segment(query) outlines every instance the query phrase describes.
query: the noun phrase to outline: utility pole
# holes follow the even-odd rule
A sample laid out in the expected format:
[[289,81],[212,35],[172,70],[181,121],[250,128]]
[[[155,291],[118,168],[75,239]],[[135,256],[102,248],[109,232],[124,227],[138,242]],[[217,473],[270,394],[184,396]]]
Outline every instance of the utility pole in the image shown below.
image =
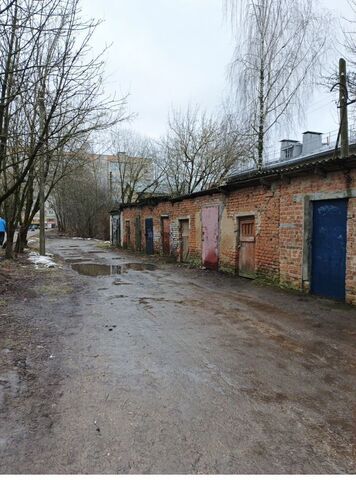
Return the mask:
[[41,92],[39,98],[39,111],[40,129],[40,133],[43,137],[42,142],[42,146],[40,155],[39,176],[39,197],[40,219],[39,246],[39,251],[40,255],[45,255],[46,251],[45,242],[45,196],[44,187],[45,189],[44,180],[44,160],[45,150],[44,146],[45,142],[44,128],[45,122],[45,115],[44,94],[45,93]]
[[340,128],[341,150],[341,158],[347,158],[349,155],[349,148],[348,125],[348,119],[347,108],[348,102],[347,87],[346,68],[346,64],[345,59],[341,58],[339,60],[339,81],[340,85],[339,92],[340,116]]

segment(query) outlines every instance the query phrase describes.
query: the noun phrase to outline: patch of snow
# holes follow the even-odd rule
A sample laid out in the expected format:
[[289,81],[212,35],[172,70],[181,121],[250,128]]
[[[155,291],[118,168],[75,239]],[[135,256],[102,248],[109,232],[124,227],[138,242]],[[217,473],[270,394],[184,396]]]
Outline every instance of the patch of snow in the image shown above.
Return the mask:
[[35,264],[35,268],[53,268],[57,266],[57,264],[49,257],[54,255],[50,254],[49,254],[45,256],[40,255],[35,252],[33,252],[29,254],[29,260],[33,263]]
[[92,241],[101,242],[102,240],[90,237],[87,238],[83,237],[71,237],[72,240],[85,240]]

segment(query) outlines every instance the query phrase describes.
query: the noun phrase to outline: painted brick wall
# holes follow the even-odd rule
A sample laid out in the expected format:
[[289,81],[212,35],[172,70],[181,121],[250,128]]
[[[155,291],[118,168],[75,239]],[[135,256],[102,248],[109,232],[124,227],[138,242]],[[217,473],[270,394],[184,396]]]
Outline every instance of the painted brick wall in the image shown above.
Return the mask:
[[322,176],[316,173],[279,181],[269,186],[262,185],[242,188],[225,194],[221,193],[190,198],[179,201],[164,201],[155,206],[127,207],[122,211],[124,227],[126,219],[130,221],[131,233],[130,248],[135,249],[135,218],[140,215],[142,232],[141,245],[145,250],[144,222],[146,218],[153,218],[154,232],[154,251],[158,254],[162,253],[161,216],[168,215],[170,219],[171,254],[179,258],[180,248],[179,219],[189,219],[189,250],[191,258],[201,262],[202,246],[201,211],[204,206],[219,206],[220,225],[219,232],[219,268],[223,270],[236,271],[239,259],[238,239],[239,217],[250,215],[255,216],[255,260],[256,274],[271,277],[283,284],[308,291],[310,284],[308,276],[308,243],[306,242],[309,226],[307,217],[313,200],[330,198],[349,197],[348,220],[346,291],[348,302],[356,304],[356,197],[356,170],[350,172],[335,172]]

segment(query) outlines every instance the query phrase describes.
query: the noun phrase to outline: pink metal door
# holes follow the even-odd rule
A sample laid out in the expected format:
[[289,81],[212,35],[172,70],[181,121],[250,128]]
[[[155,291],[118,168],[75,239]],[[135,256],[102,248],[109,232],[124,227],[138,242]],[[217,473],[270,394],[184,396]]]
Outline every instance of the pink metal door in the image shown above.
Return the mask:
[[218,268],[218,248],[219,226],[219,209],[218,205],[213,207],[202,207],[202,257],[203,265],[207,268],[215,270],[219,269]]

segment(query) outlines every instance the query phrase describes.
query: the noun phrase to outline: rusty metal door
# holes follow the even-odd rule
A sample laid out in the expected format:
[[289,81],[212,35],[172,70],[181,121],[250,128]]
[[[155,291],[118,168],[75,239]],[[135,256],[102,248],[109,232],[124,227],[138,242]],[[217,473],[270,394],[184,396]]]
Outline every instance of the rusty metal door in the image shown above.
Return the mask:
[[251,278],[255,278],[255,221],[254,217],[247,217],[239,219],[239,242],[238,244],[239,252],[238,256],[239,260],[239,275],[244,277]]
[[141,250],[141,219],[139,215],[135,220],[135,242],[136,250],[139,251]]
[[180,232],[180,261],[184,262],[187,261],[189,254],[189,220],[187,219],[185,220],[179,220]]
[[164,255],[169,255],[170,253],[170,221],[168,217],[162,217],[161,220],[162,250]]
[[131,221],[127,220],[125,222],[125,246],[126,248],[130,248],[131,244],[130,229],[130,222]]
[[219,269],[218,268],[218,249],[219,227],[219,206],[212,206],[210,207],[202,207],[202,257],[203,265],[207,268],[215,270]]

